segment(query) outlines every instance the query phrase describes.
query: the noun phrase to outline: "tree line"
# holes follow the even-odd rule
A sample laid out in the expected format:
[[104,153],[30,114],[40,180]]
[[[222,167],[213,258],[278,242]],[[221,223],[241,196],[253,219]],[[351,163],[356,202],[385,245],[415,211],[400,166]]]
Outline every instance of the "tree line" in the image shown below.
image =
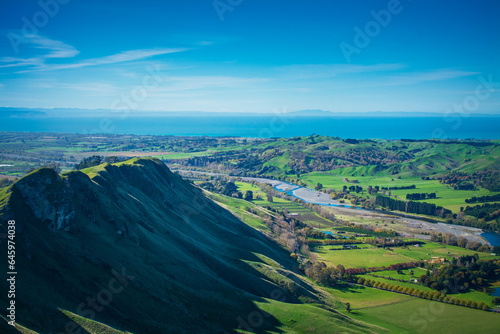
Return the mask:
[[432,289],[442,291],[446,293],[456,293],[465,292],[472,288],[477,289],[489,286],[489,281],[495,279],[495,270],[500,269],[500,260],[479,260],[477,253],[472,256],[464,256],[457,259],[453,259],[449,265],[445,266],[433,266],[432,271],[428,270],[426,274],[421,275],[417,282]]
[[500,203],[495,203],[491,204],[487,203],[486,204],[473,206],[474,207],[467,206],[463,212],[467,215],[473,216],[479,219],[484,219],[482,218],[490,219],[494,219],[500,216]]
[[375,288],[389,291],[404,294],[415,297],[424,299],[462,306],[473,308],[486,311],[489,310],[489,306],[482,301],[478,303],[474,301],[467,300],[453,297],[454,296],[447,296],[445,293],[437,291],[423,291],[415,288],[409,287],[403,287],[398,285],[394,285],[373,280],[367,279],[360,277],[357,281],[358,284]]
[[436,197],[436,193],[412,193],[410,194],[406,194],[406,199],[409,200],[418,200],[431,199],[435,199]]
[[394,199],[381,195],[377,195],[375,203],[379,206],[393,210],[400,211],[408,213],[423,214],[427,215],[444,217],[446,213],[447,214],[451,214],[451,211],[440,206],[436,206],[435,204],[423,202],[417,202],[411,201],[407,202]]
[[498,195],[485,196],[475,197],[475,196],[465,200],[466,203],[473,203],[480,202],[484,203],[485,202],[489,202],[500,201],[500,194],[496,194]]

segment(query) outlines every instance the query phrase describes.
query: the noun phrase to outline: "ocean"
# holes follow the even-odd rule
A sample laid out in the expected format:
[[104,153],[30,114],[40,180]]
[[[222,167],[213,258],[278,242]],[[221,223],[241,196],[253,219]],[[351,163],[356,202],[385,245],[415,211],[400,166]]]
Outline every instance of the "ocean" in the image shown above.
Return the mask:
[[418,139],[434,138],[443,139],[455,138],[460,139],[500,139],[500,117],[471,117],[467,118],[419,117],[370,117],[366,118],[356,117],[300,117],[282,114],[261,116],[206,116],[202,117],[184,116],[121,117],[115,115],[99,117],[72,117],[0,118],[0,131],[46,132],[67,133],[98,134],[104,133],[150,135],[205,136],[231,136],[267,138],[272,137],[283,137],[306,136],[314,134],[345,138]]

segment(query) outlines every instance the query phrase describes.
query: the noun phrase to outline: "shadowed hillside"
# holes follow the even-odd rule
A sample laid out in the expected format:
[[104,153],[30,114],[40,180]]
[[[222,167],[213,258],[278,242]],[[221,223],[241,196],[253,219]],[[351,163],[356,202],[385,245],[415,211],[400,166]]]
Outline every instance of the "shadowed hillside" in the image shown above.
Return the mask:
[[[11,186],[3,201],[1,233],[6,233],[7,218],[16,220],[17,289],[16,293],[17,323],[40,333],[94,333],[115,332],[102,329],[96,320],[116,329],[136,333],[217,333],[250,326],[241,322],[254,312],[260,315],[258,324],[251,328],[256,332],[271,330],[279,332],[277,319],[259,310],[254,303],[270,298],[291,303],[300,303],[304,300],[321,302],[320,293],[293,274],[298,268],[286,252],[262,234],[247,226],[227,211],[204,197],[201,191],[171,172],[162,162],[152,159],[134,159],[123,163],[101,165],[87,170],[70,172],[60,176],[53,169],[44,168],[31,173]],[[285,291],[248,262],[262,262],[266,257],[278,263],[282,274],[291,278],[295,286]],[[343,331],[365,331],[365,326],[350,323]],[[4,311],[8,302],[2,296],[1,306]],[[1,285],[2,292],[7,290],[5,279]],[[332,312],[332,321],[341,317]]]

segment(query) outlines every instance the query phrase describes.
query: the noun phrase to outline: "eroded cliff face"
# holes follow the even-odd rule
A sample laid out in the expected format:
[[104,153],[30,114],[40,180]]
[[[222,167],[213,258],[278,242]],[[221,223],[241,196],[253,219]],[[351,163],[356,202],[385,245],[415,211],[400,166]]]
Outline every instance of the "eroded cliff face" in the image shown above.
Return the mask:
[[43,168],[21,179],[12,186],[12,196],[22,198],[27,210],[30,210],[32,215],[54,232],[60,230],[69,231],[74,224],[75,220],[75,211],[72,199],[73,190],[69,179],[64,179],[56,173],[53,169],[47,168]]

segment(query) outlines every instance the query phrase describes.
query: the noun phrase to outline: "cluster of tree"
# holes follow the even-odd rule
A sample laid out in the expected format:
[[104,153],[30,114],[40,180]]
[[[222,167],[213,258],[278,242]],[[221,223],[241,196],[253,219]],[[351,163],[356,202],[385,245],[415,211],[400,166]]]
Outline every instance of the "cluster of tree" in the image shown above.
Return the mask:
[[318,262],[314,263],[309,261],[301,266],[301,268],[307,276],[317,283],[326,286],[333,287],[340,283],[341,280],[345,279],[346,274],[345,269],[341,264],[336,267],[330,267],[322,262]]
[[471,203],[482,202],[480,203],[491,202],[500,201],[500,194],[496,194],[498,195],[484,196],[476,197],[472,197],[469,199],[465,199],[466,204],[467,203]]
[[491,214],[480,219],[472,216],[466,215],[461,206],[461,211],[457,214],[447,215],[446,218],[447,223],[451,223],[459,225],[474,227],[479,228],[486,230],[493,231],[500,231],[500,212],[496,211],[492,212]]
[[384,283],[368,279],[361,278],[357,279],[357,283],[362,285],[399,293],[424,299],[435,301],[462,306],[483,310],[487,311],[490,307],[482,301],[478,303],[474,301],[456,298],[451,296],[447,296],[445,293],[437,291],[424,291],[420,290],[410,287],[403,287],[396,285],[392,285],[388,283]]
[[249,190],[248,189],[245,193],[244,198],[245,200],[249,201],[253,200],[254,196],[253,195],[253,191]]
[[364,243],[360,240],[340,239],[307,239],[308,244],[314,245],[312,244],[331,245],[342,245],[356,244],[360,244]]
[[409,186],[403,186],[397,187],[399,186],[389,187],[382,187],[383,190],[407,190],[416,189],[416,187],[415,185],[411,185]]
[[462,211],[467,215],[473,216],[479,219],[485,218],[486,219],[494,219],[500,216],[500,203],[485,203],[487,204],[472,206],[473,207],[468,206]]
[[[239,191],[235,183],[231,181],[229,181],[222,179],[218,179],[218,180],[203,182],[199,184],[200,187],[206,190],[222,194],[228,196],[238,198],[243,198],[243,194]],[[253,193],[252,196],[253,198]]]
[[451,211],[440,206],[436,206],[435,204],[423,202],[417,202],[411,201],[407,202],[394,199],[381,195],[377,195],[375,203],[379,206],[392,210],[402,211],[408,213],[423,214],[427,215],[444,217],[446,213],[447,214],[452,212]]
[[474,190],[477,188],[474,186],[479,184],[478,180],[472,176],[464,172],[452,171],[448,173],[443,175],[439,175],[435,178],[441,183],[450,185],[453,189],[458,190]]
[[479,185],[484,188],[488,190],[493,192],[500,191],[500,171],[498,170],[489,170],[485,171],[479,171],[474,173],[473,176],[479,181]]
[[342,141],[346,142],[344,143],[353,144],[358,144],[359,142],[360,141],[356,139],[352,139],[348,138]]
[[306,227],[305,229],[307,238],[316,239],[325,239],[329,237],[330,236],[331,238],[331,235],[318,230],[313,229],[309,227]]
[[428,270],[426,274],[420,276],[418,280],[420,284],[427,286],[434,290],[442,291],[449,293],[465,292],[470,288],[482,288],[488,286],[488,280],[495,278],[495,270],[500,269],[500,260],[479,260],[479,255],[475,254],[472,256],[464,256],[457,259],[453,259],[449,265],[443,266],[433,266],[432,271]]
[[369,272],[374,272],[391,270],[398,271],[398,272],[402,270],[407,269],[415,268],[415,267],[423,265],[423,261],[416,261],[418,262],[413,262],[401,263],[393,264],[387,267],[385,266],[376,267],[362,268],[352,268],[346,269],[347,272],[352,275],[356,275],[365,274]]
[[[359,192],[363,193],[363,188],[360,186],[349,186],[344,185],[342,191],[344,193],[352,192],[361,193]],[[351,181],[353,181],[352,179]]]
[[83,159],[77,164],[74,167],[75,170],[79,170],[99,165],[103,163],[116,163],[122,161],[123,161],[127,158],[123,157],[113,156],[109,156],[103,157],[98,155],[94,155]]
[[342,231],[356,233],[360,234],[373,236],[378,237],[394,237],[398,235],[396,231],[388,229],[378,228],[374,226],[370,225],[364,225],[352,223],[345,223],[346,226],[340,228],[337,230]]
[[435,199],[436,197],[436,193],[413,193],[411,194],[407,194],[406,197],[407,200],[418,200],[431,199]]
[[486,244],[482,244],[477,241],[468,240],[464,237],[461,236],[457,238],[454,234],[448,233],[442,233],[430,232],[430,241],[448,245],[461,247],[481,252],[490,252],[490,247]]
[[10,185],[14,183],[14,181],[6,178],[0,178],[0,188],[2,188]]
[[455,189],[460,190],[474,190],[478,186],[482,187],[492,192],[496,191],[500,191],[500,172],[496,168],[491,170],[487,170],[477,171],[471,174],[468,174],[464,172],[458,172],[454,171],[446,174],[437,176],[437,178],[440,182],[444,184],[448,184]]
[[393,238],[391,239],[386,237],[378,238],[380,237],[376,237],[374,238],[370,238],[365,240],[365,243],[378,247],[384,248],[389,247],[404,247],[408,245],[420,244],[424,244],[424,242],[420,241],[406,241],[403,239],[399,239]]
[[346,200],[350,201],[353,205],[358,206],[360,205],[364,207],[370,208],[372,207],[372,203],[371,203],[369,198],[367,198],[348,192],[349,191],[343,192],[339,192],[331,191],[330,194],[331,198],[335,200],[339,200],[340,203],[345,203],[345,199]]

